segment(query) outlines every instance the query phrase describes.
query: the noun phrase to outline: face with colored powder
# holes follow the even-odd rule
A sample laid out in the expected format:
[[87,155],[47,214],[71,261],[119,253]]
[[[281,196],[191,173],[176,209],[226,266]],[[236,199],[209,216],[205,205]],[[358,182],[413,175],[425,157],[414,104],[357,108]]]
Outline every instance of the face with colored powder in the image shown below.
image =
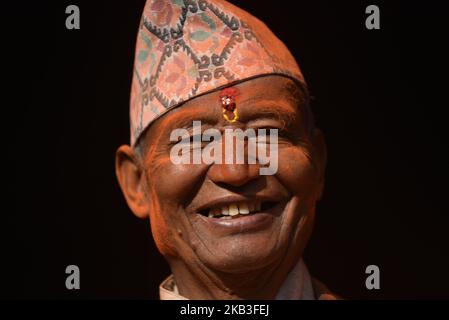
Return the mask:
[[[128,146],[122,146],[117,153],[117,174],[129,206],[138,217],[150,217],[152,233],[158,248],[167,259],[174,273],[182,274],[183,267],[200,278],[219,279],[234,274],[272,274],[276,270],[285,275],[302,253],[312,230],[316,202],[321,196],[325,163],[325,148],[321,133],[311,123],[306,94],[291,80],[286,77],[271,75],[242,82],[226,90],[213,92],[197,97],[170,111],[153,123],[142,137],[143,148],[141,157]],[[174,164],[170,159],[170,151],[174,144],[169,137],[174,130],[180,128],[191,130],[193,121],[201,121],[201,130],[216,129],[221,132],[227,129],[278,129],[278,167],[275,175],[260,175],[260,163]]]

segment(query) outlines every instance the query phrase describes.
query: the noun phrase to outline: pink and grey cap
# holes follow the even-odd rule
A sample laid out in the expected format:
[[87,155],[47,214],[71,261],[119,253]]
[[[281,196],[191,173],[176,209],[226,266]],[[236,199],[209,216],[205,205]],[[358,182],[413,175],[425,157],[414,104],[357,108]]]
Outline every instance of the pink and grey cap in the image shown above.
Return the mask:
[[254,77],[272,74],[284,75],[305,84],[303,76],[294,58],[286,47],[269,29],[265,24],[245,11],[223,0],[148,0],[145,5],[137,38],[130,104],[131,145],[135,144],[143,131],[156,119],[168,111],[195,97]]

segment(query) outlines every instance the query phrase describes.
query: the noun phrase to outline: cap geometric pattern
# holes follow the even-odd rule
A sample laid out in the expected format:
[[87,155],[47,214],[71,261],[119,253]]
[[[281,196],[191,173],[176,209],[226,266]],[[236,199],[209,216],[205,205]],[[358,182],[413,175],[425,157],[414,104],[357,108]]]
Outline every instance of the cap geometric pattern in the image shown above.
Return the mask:
[[295,60],[287,48],[268,28],[264,23],[243,10],[223,0],[148,0],[144,8],[137,38],[130,103],[131,142],[133,146],[146,127],[163,114],[188,100],[200,95],[253,77],[270,74],[286,75],[304,84],[304,78]]

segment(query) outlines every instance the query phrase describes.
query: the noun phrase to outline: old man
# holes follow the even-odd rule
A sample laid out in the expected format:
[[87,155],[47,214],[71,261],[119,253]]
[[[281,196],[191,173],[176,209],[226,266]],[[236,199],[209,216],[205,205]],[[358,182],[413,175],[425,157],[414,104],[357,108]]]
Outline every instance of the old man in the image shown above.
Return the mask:
[[302,259],[302,255],[312,231],[316,204],[323,190],[326,153],[324,140],[319,130],[314,127],[306,82],[294,58],[282,42],[260,20],[224,0],[148,0],[143,13],[137,39],[130,104],[131,144],[119,147],[116,156],[116,174],[129,207],[137,217],[150,219],[151,229],[156,245],[169,264],[173,274],[160,285],[160,299],[332,299],[336,298],[322,285],[311,277]]

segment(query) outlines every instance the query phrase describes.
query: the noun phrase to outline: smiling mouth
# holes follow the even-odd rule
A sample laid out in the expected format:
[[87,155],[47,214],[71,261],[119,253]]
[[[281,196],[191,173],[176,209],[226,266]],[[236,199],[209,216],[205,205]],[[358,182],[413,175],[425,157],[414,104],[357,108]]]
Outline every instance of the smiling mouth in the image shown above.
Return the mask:
[[275,207],[279,203],[272,201],[265,201],[256,200],[252,201],[244,201],[232,203],[225,204],[204,209],[199,211],[198,213],[203,216],[210,218],[221,219],[225,220],[228,219],[234,219],[257,214],[262,212],[266,212]]

